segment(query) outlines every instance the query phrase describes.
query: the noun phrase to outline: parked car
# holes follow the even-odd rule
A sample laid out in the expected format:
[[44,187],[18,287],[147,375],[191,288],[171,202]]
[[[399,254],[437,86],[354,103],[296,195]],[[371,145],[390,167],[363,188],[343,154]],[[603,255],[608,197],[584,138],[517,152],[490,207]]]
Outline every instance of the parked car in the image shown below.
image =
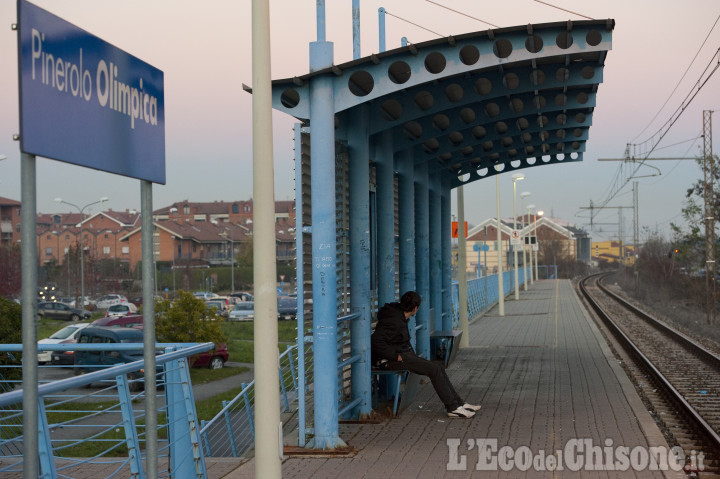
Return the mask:
[[135,315],[117,316],[107,316],[96,320],[92,322],[92,326],[116,327],[131,328],[142,328],[143,324],[143,316],[134,314]]
[[[72,350],[64,351],[50,351],[50,358],[51,356],[50,363],[54,366],[74,366],[74,357],[75,351]],[[57,344],[76,343],[76,339],[68,339]]]
[[235,292],[228,295],[229,298],[232,304],[235,304],[239,302],[243,302],[254,301],[254,297],[251,293],[247,292]]
[[188,360],[192,367],[208,367],[211,369],[221,369],[228,360],[229,356],[226,343],[217,343],[215,350],[208,351],[189,357]]
[[279,319],[290,320],[296,318],[297,314],[297,298],[286,296],[277,296],[277,303],[278,315]]
[[252,321],[254,318],[254,302],[242,302],[236,304],[232,310],[230,311],[228,319],[231,321]]
[[125,316],[137,313],[137,308],[132,302],[117,304],[111,306],[107,309],[106,316]]
[[[56,344],[74,341],[78,333],[84,328],[90,325],[90,323],[75,323],[65,327],[54,333],[49,337],[38,341],[38,344]],[[52,351],[38,351],[38,362],[41,364],[45,364],[51,362],[52,356]]]
[[[120,364],[133,362],[143,358],[143,348],[138,350],[118,351],[107,350],[101,351],[75,351],[75,373],[80,374],[94,371]],[[82,330],[77,339],[78,344],[100,343],[104,344],[139,343],[143,343],[143,331],[132,328],[112,328],[91,326]],[[143,377],[142,370],[128,375],[131,391],[139,391],[143,384],[132,380]],[[53,357],[57,354],[60,352],[54,352]]]
[[204,300],[208,300],[211,299],[216,298],[219,296],[215,293],[209,292],[197,292],[193,293],[193,295],[198,298],[200,298]]
[[222,298],[215,298],[217,299],[207,300],[206,304],[209,309],[213,308],[217,308],[217,314],[223,317],[228,318],[229,308],[227,300]]
[[40,302],[38,305],[38,315],[43,318],[66,320],[67,321],[78,321],[81,319],[88,319],[91,317],[91,313],[85,310],[73,308],[63,303],[55,302]]
[[107,309],[111,306],[117,304],[127,304],[128,302],[127,298],[123,295],[115,294],[109,294],[99,298],[96,302],[97,308],[102,309]]

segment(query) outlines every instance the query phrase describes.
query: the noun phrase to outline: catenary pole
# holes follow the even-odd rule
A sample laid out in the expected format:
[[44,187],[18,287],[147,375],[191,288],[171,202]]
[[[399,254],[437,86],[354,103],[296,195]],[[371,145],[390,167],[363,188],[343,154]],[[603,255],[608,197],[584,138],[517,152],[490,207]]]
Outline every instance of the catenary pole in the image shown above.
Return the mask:
[[504,284],[502,260],[502,245],[501,222],[500,193],[499,175],[496,172],[496,197],[497,219],[497,256],[498,266],[497,270],[498,280],[498,297],[499,315],[504,317]]
[[278,383],[279,385],[276,274],[276,261],[274,215],[274,186],[270,54],[270,25],[269,0],[252,0],[252,66],[253,182],[254,208],[253,221],[255,241],[253,250],[255,302],[254,338],[255,390],[256,394],[255,411],[255,477],[276,479],[282,476],[281,428]]

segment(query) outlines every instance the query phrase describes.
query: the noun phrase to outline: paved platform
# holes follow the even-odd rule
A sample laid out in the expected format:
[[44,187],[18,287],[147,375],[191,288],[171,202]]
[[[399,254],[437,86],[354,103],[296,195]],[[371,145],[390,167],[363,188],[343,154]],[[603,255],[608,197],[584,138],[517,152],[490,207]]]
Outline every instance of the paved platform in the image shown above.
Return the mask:
[[[510,296],[505,303],[505,316],[499,317],[497,307],[470,325],[470,347],[460,350],[448,372],[458,392],[470,402],[482,404],[483,408],[473,419],[449,419],[429,383],[422,386],[415,402],[397,418],[381,424],[344,424],[340,426],[340,436],[358,452],[351,457],[289,457],[283,463],[283,478],[379,478],[510,477],[685,477],[683,473],[653,471],[642,464],[649,447],[668,446],[592,320],[583,309],[569,280],[538,281],[516,301]],[[254,478],[254,461],[249,461],[225,476],[229,479]],[[608,465],[622,470],[587,470]],[[552,471],[561,460],[563,469]],[[477,471],[477,467],[490,469],[486,472]]]

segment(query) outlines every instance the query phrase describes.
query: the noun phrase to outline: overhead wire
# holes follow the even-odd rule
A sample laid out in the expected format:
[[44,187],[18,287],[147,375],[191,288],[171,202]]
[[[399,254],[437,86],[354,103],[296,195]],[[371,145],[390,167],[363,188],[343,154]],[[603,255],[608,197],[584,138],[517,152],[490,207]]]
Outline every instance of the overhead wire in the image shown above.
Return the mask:
[[659,115],[673,96],[686,76],[705,45],[707,41],[717,24],[720,19],[720,15],[718,15],[710,30],[706,36],[700,47],[693,58],[678,82],[673,89],[668,97],[660,108],[643,130],[634,137],[631,141],[631,143],[635,141],[641,135],[646,131]]
[[385,14],[398,19],[405,22],[422,29],[434,34],[442,38],[446,37],[448,35],[443,35],[413,22],[393,14],[386,10],[385,9]]
[[455,10],[444,5],[438,3],[431,0],[424,0],[427,2],[438,6],[454,12],[467,17],[496,28],[500,28],[499,26],[472,16],[463,12],[456,10]]
[[579,13],[568,10],[552,4],[539,0],[533,0],[538,3],[539,3],[567,12],[590,20],[594,20],[594,18],[583,15]]

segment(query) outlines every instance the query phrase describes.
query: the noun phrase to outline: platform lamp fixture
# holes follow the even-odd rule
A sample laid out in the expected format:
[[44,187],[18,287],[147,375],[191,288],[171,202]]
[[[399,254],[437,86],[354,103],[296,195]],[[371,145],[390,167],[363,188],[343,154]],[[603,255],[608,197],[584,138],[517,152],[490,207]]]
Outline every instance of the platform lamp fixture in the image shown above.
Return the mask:
[[524,284],[524,290],[527,291],[529,279],[527,274],[526,257],[526,249],[524,229],[525,227],[525,208],[524,204],[525,198],[531,196],[531,193],[526,191],[520,194],[521,200],[521,235],[520,233],[521,246],[523,257]]
[[84,233],[83,229],[84,219],[84,213],[85,209],[93,205],[108,201],[108,197],[102,197],[98,200],[85,205],[86,206],[81,207],[75,204],[65,201],[58,197],[54,199],[54,201],[60,203],[76,208],[81,216],[81,221],[77,226],[80,230],[80,266],[81,286],[80,309],[84,309],[85,305],[84,275]]
[[[536,279],[533,273],[533,244],[532,237],[536,242],[536,237],[534,235],[530,235],[531,240],[529,243],[530,248],[529,249],[530,271],[530,276],[531,284],[533,284],[535,279]],[[536,206],[533,204],[528,205],[527,209],[528,227],[530,227],[530,216],[534,211]]]
[[[512,175],[513,185],[513,230],[517,230],[517,223],[516,200],[517,195],[516,192],[516,185],[517,181],[525,179],[525,176],[521,173],[516,173]],[[514,246],[512,246],[513,253],[514,267],[514,284],[515,288],[514,293],[515,300],[519,300],[519,290],[518,267],[518,259],[517,248]]]

